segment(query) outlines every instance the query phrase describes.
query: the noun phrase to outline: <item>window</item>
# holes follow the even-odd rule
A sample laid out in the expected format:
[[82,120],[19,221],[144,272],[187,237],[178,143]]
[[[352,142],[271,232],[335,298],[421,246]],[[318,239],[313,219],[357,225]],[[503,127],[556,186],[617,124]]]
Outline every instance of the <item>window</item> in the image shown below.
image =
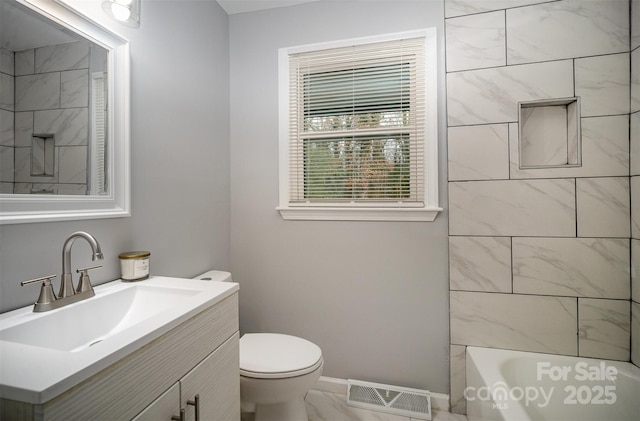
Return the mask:
[[280,49],[279,55],[280,92],[280,203],[278,209],[284,219],[368,220],[433,221],[440,210],[438,206],[437,178],[436,55],[435,29],[426,30],[330,43]]

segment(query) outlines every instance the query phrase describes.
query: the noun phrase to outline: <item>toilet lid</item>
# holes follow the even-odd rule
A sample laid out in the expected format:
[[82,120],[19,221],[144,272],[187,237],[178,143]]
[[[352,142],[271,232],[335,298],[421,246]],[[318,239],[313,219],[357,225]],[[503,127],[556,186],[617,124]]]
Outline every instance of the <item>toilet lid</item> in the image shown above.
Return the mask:
[[283,334],[265,333],[244,334],[240,339],[240,374],[247,377],[258,378],[284,378],[304,375],[317,369],[322,363],[322,356],[321,349],[310,341],[297,337]]

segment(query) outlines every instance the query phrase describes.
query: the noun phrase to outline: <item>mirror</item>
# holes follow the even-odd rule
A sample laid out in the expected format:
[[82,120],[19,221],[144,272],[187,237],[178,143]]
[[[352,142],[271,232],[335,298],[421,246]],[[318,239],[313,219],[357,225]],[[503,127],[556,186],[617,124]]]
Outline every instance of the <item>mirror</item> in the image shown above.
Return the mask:
[[129,45],[127,41],[61,4],[50,0],[0,0],[0,223],[18,223],[130,216],[129,181]]

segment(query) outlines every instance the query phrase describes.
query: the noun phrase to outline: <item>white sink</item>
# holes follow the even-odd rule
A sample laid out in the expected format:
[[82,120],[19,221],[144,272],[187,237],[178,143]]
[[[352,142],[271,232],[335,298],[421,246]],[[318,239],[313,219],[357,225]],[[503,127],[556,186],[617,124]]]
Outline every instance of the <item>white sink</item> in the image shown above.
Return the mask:
[[161,287],[142,284],[135,284],[128,288],[105,294],[65,307],[39,318],[34,319],[0,331],[0,340],[22,344],[73,352],[79,351],[104,340],[114,334],[120,332],[161,312],[170,307],[180,305],[186,298],[202,292],[202,290]]
[[62,393],[160,336],[210,306],[222,300],[238,290],[237,283],[208,281],[153,276],[147,280],[134,283],[115,281],[95,287],[96,296],[86,300],[43,313],[34,313],[31,306],[5,313],[0,315],[0,397],[38,404],[46,402]]

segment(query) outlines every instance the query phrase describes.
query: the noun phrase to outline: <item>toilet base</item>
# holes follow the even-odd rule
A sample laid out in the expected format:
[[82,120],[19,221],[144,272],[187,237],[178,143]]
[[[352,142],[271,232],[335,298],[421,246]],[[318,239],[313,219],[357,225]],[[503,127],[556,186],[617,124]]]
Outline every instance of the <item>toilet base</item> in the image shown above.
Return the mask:
[[308,421],[308,418],[304,401],[301,397],[287,402],[274,404],[257,404],[255,409],[255,421]]

